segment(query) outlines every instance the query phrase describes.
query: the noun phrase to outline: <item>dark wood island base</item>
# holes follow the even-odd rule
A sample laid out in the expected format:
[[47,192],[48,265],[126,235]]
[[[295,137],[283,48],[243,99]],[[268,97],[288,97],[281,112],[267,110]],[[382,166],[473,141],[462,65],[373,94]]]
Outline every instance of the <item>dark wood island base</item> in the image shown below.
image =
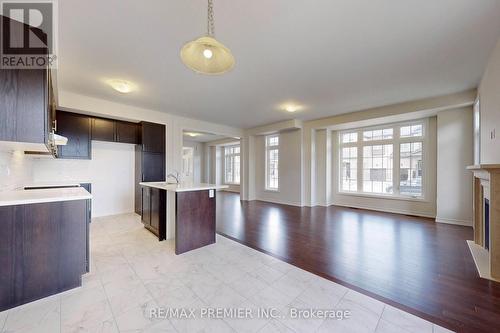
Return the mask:
[[[172,184],[164,182],[141,182],[140,184],[143,188],[143,193],[161,193],[158,195],[149,195],[142,211],[142,219],[147,229],[159,236],[159,240],[174,238],[174,234],[173,230],[175,229],[175,251],[177,255],[212,244],[216,243],[216,190],[228,188],[228,185],[219,185],[202,183],[198,184]],[[166,214],[166,201],[171,199],[173,195],[175,200],[174,206],[168,206],[175,210],[174,214]],[[170,219],[167,221],[166,215],[170,215]],[[151,207],[151,209],[144,209],[144,207]],[[155,233],[157,229],[161,233]],[[156,227],[152,230],[151,225]]]
[[175,192],[176,200],[175,239],[175,253],[178,255],[207,245],[214,244],[216,240],[216,190],[199,190],[201,191],[183,192]]

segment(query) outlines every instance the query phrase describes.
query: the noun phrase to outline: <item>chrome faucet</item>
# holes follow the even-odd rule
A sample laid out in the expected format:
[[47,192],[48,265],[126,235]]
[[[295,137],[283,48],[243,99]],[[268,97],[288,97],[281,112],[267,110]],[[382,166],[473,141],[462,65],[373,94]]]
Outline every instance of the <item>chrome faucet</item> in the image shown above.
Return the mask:
[[176,184],[179,184],[180,182],[180,176],[179,172],[176,171],[175,173],[171,173],[167,175],[167,181],[169,177],[170,178],[174,178],[176,182]]

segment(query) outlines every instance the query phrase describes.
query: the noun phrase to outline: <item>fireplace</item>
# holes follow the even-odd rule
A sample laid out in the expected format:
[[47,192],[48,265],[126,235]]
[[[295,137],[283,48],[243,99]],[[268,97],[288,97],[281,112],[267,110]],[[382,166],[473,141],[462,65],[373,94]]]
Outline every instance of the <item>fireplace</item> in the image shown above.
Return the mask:
[[484,248],[489,251],[490,235],[490,204],[489,199],[484,199]]
[[500,181],[500,164],[475,165],[467,168],[474,173],[473,190],[474,194],[473,203],[474,210],[473,214],[474,240],[468,242],[478,272],[481,277],[493,280],[500,282]]

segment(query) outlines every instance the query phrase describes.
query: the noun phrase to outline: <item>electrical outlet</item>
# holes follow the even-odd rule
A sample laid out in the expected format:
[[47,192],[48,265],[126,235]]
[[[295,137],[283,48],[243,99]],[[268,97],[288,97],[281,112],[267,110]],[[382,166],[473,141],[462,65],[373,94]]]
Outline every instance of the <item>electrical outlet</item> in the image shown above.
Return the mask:
[[492,140],[496,139],[496,129],[493,129],[490,133],[490,139]]

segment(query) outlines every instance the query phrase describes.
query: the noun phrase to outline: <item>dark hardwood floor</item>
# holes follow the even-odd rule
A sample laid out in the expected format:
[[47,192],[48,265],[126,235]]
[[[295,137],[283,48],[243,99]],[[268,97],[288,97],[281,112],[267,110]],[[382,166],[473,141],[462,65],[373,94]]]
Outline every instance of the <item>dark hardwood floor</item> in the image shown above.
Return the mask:
[[217,200],[217,229],[218,233],[306,270],[356,290],[440,325],[459,332],[500,332],[500,284],[479,278],[466,242],[473,237],[472,228],[436,223],[430,219],[332,206],[328,207],[303,208],[257,201],[239,201],[239,195],[220,191]]

